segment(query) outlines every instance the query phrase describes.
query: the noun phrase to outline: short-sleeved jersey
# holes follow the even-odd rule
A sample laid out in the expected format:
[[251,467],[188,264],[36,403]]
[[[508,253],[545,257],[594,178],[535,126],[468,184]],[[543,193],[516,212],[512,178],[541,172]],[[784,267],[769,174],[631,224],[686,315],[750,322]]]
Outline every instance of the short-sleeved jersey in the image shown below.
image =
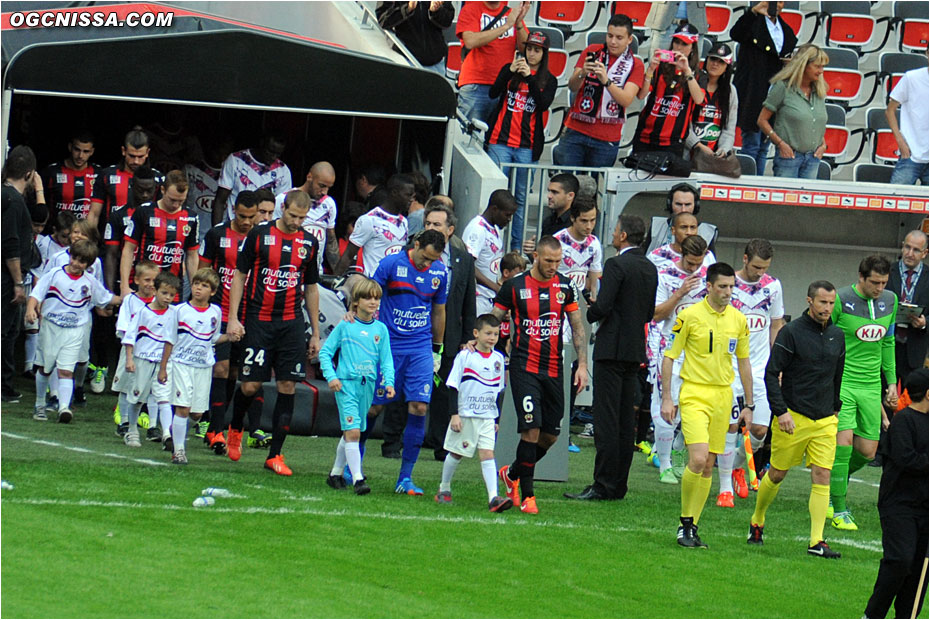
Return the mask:
[[34,286],[30,296],[40,302],[42,319],[65,328],[72,328],[84,325],[91,320],[91,308],[108,304],[113,296],[97,279],[84,272],[79,277],[69,273],[63,268],[48,270]]
[[136,210],[134,206],[130,203],[114,210],[109,214],[104,231],[104,245],[109,246],[118,246],[121,250],[125,240],[125,231],[131,220],[133,214]]
[[[671,243],[660,246],[648,254],[646,258],[655,265],[658,271],[662,270],[681,261],[681,254],[673,249]],[[714,253],[708,250],[702,265],[708,267],[717,262]]]
[[155,363],[162,361],[165,343],[174,345],[177,341],[178,322],[177,317],[177,306],[169,306],[166,310],[157,311],[152,309],[149,305],[144,305],[133,317],[121,341],[123,345],[133,345],[133,357]]
[[706,298],[699,303],[691,306],[680,312],[672,329],[672,343],[664,353],[665,357],[676,359],[684,352],[685,356],[680,375],[683,380],[691,383],[723,387],[732,384],[734,377],[732,357],[749,358],[749,331],[746,317],[731,305],[727,304],[722,312],[716,312],[710,305]]
[[[92,202],[102,204],[103,208],[100,215],[101,221],[108,221],[110,213],[114,210],[125,205],[129,202],[133,176],[133,172],[129,170],[123,170],[120,165],[112,165],[100,171],[94,184]],[[156,188],[164,184],[164,175],[159,171],[153,168]]]
[[[497,282],[500,278],[500,262],[504,254],[503,230],[492,224],[479,214],[469,222],[464,231],[462,238],[467,250],[475,259],[475,267],[477,271],[493,282]],[[476,296],[492,300],[496,293],[491,289],[479,283],[476,287]]]
[[562,247],[562,261],[558,269],[559,273],[566,276],[580,289],[585,288],[588,272],[603,273],[603,255],[601,243],[594,235],[588,235],[583,241],[576,241],[567,228],[558,232],[554,235]]
[[[323,265],[323,258],[326,246],[328,229],[334,229],[337,215],[337,208],[335,200],[330,196],[326,195],[319,200],[312,201],[306,217],[302,223],[302,227],[317,239],[320,250],[318,257],[318,268],[322,273]],[[283,213],[283,205],[287,192],[276,195],[276,204],[273,218],[279,218]]]
[[[321,369],[327,382],[337,378],[342,380],[377,379],[380,370],[385,386],[394,386],[395,372],[391,350],[391,341],[386,325],[377,320],[366,322],[356,317],[353,322],[342,321],[338,323],[321,348],[319,356]],[[338,368],[333,368],[333,357],[339,351]]]
[[220,308],[214,303],[205,308],[199,308],[188,302],[177,305],[177,339],[171,354],[171,360],[177,363],[201,368],[212,367],[215,361],[213,345],[221,336],[221,324],[222,320]]
[[212,207],[218,186],[217,184],[222,170],[211,166],[201,160],[195,164],[185,164],[184,172],[188,179],[189,187],[185,207],[188,211],[197,215],[199,219],[199,232],[201,240],[212,225]]
[[382,259],[390,255],[400,252],[407,243],[408,233],[408,227],[406,219],[403,215],[393,215],[384,210],[380,206],[372,209],[367,213],[358,218],[354,229],[349,239],[354,245],[364,250],[363,259],[363,267],[365,275],[372,277]]
[[[699,283],[681,298],[667,318],[657,323],[658,328],[664,339],[668,339],[671,333],[677,317],[681,311],[701,301],[706,295],[706,278],[707,266],[702,266],[697,272],[701,279]],[[658,286],[656,292],[656,306],[666,302],[681,288],[686,278],[691,275],[681,270],[678,266],[673,264],[660,271],[658,275]]]
[[475,351],[462,350],[457,354],[446,382],[447,386],[458,391],[458,407],[457,414],[464,417],[495,419],[499,417],[497,402],[497,395],[505,389],[505,362],[503,354],[496,350],[486,353]]
[[770,339],[770,329],[773,320],[784,318],[784,312],[782,288],[779,280],[769,274],[765,274],[756,282],[746,282],[737,275],[730,303],[746,316],[750,334],[750,365],[755,373],[763,373],[771,352]]
[[230,191],[226,206],[226,220],[234,219],[235,201],[239,193],[244,190],[270,189],[275,195],[292,187],[292,179],[290,169],[279,159],[269,164],[262,163],[252,156],[250,149],[231,153],[225,160],[217,186]]
[[218,224],[210,229],[204,237],[199,250],[199,254],[220,277],[221,285],[211,299],[212,303],[217,304],[221,309],[223,322],[228,321],[229,301],[229,294],[236,269],[238,253],[247,236],[234,230],[231,222]]
[[237,257],[236,266],[238,271],[248,274],[239,315],[260,320],[289,320],[302,319],[302,302],[305,286],[317,284],[319,277],[317,262],[318,245],[315,238],[301,228],[293,233],[285,233],[278,229],[276,219],[254,227],[242,244]]
[[529,271],[507,280],[503,283],[494,301],[495,307],[511,312],[514,324],[510,362],[510,368],[543,376],[560,377],[562,373],[562,331],[567,314],[578,310],[576,289],[568,278],[560,274],[547,281],[539,281],[532,277]]
[[391,255],[382,260],[372,278],[381,285],[384,292],[379,313],[379,320],[385,324],[391,337],[392,350],[403,352],[430,351],[432,340],[432,305],[445,305],[448,293],[448,271],[439,259],[422,270],[417,269],[410,256],[411,251]]
[[[64,248],[49,259],[45,271],[49,271],[62,268],[70,263],[70,247]],[[105,287],[103,269],[99,256],[84,272],[94,278]]]
[[705,98],[703,105],[697,106],[693,115],[691,128],[700,142],[706,145],[712,150],[716,151],[717,144],[724,129],[722,125],[723,109],[721,105],[721,94],[719,88],[712,93],[704,90]]
[[56,214],[62,211],[70,212],[78,219],[85,219],[89,213],[92,201],[94,185],[100,172],[100,167],[90,163],[81,170],[75,170],[62,163],[56,163],[47,167],[41,172],[41,176],[45,190],[50,219],[54,218]]
[[154,299],[154,297],[146,298],[139,296],[135,291],[123,298],[117,318],[116,329],[117,336],[121,341],[129,327],[132,320],[139,311]]
[[864,298],[853,285],[838,290],[832,317],[833,323],[845,333],[846,357],[843,378],[844,385],[869,386],[880,384],[882,374],[890,385],[896,382],[895,338],[894,334],[898,300],[896,295],[887,289],[876,299]]
[[160,267],[180,277],[184,263],[186,252],[199,248],[197,231],[198,217],[183,208],[173,213],[169,213],[156,205],[150,206],[141,206],[134,211],[124,232],[124,241],[136,244],[134,262],[150,260]]
[[637,128],[633,138],[635,142],[652,146],[666,147],[670,145],[681,144],[688,132],[694,107],[690,92],[683,76],[679,76],[679,87],[673,88],[663,72],[656,72],[650,92],[640,114]]
[[43,275],[48,268],[48,264],[50,259],[66,248],[63,246],[59,245],[52,235],[38,235],[36,238],[36,245],[39,251],[41,262],[39,266],[32,270],[33,274],[37,279]]

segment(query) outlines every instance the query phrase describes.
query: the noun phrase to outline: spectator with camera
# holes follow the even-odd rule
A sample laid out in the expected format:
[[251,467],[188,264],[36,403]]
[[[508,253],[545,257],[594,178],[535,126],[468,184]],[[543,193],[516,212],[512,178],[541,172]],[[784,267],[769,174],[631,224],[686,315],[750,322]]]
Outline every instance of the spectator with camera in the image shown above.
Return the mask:
[[442,31],[452,24],[455,12],[452,2],[437,0],[426,2],[418,2],[414,0],[385,1],[377,9],[379,24],[386,30],[392,30],[424,68],[444,76],[447,47]]

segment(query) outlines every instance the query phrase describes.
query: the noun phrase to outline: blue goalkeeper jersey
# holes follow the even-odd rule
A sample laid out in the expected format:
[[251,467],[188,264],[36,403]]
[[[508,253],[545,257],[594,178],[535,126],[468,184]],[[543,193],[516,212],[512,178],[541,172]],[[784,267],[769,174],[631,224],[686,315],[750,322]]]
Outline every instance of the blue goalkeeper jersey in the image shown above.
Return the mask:
[[[394,386],[394,366],[391,354],[391,342],[385,325],[375,320],[367,322],[357,318],[354,322],[341,321],[327,338],[319,354],[320,364],[324,377],[328,382],[336,378],[342,380],[377,379],[379,368],[386,385]],[[333,358],[339,351],[338,368],[334,368]]]
[[408,353],[419,351],[430,351],[432,340],[431,310],[434,304],[445,305],[448,291],[448,277],[446,268],[439,259],[422,271],[416,268],[408,252],[395,253],[382,259],[372,278],[381,285],[384,292],[379,313],[379,320],[386,325],[390,335],[392,349],[396,352]]

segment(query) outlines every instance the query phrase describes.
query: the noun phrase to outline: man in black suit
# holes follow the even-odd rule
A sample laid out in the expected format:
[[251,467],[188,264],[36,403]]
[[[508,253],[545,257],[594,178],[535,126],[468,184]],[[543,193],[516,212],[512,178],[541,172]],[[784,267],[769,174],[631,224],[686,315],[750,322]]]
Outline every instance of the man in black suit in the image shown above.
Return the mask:
[[638,216],[622,215],[614,232],[612,244],[620,253],[605,262],[599,297],[588,307],[587,318],[590,323],[601,321],[594,344],[593,407],[596,452],[593,483],[577,494],[564,494],[571,499],[589,500],[602,499],[621,499],[626,495],[629,470],[634,452],[635,424],[634,408],[640,365],[646,361],[645,325],[653,318],[658,277],[656,268],[645,256],[641,245],[645,236],[645,223]]
[[457,221],[451,208],[443,204],[426,207],[424,218],[424,230],[435,229],[442,233],[448,241],[441,259],[450,271],[449,290],[446,305],[446,325],[441,362],[438,374],[441,380],[432,393],[429,414],[429,425],[424,445],[433,448],[436,460],[445,460],[444,439],[451,415],[449,409],[449,394],[445,382],[452,367],[455,357],[463,345],[472,338],[476,317],[475,266],[474,259],[466,250],[463,242],[453,235]]
[[901,260],[892,266],[887,287],[898,296],[899,304],[906,303],[921,306],[923,310],[921,315],[912,317],[909,322],[896,325],[895,329],[896,343],[896,373],[899,380],[903,381],[914,370],[921,367],[928,352],[927,326],[928,286],[928,278],[927,267],[924,263],[928,255],[928,236],[920,230],[913,230],[907,234],[903,243]]
[[756,159],[757,175],[764,175],[769,142],[756,123],[768,92],[770,78],[782,68],[797,44],[796,34],[780,15],[784,2],[774,3],[775,11],[769,11],[770,2],[759,2],[743,14],[730,30],[730,37],[739,44],[733,84],[738,91],[739,107],[737,124],[742,133],[742,152]]

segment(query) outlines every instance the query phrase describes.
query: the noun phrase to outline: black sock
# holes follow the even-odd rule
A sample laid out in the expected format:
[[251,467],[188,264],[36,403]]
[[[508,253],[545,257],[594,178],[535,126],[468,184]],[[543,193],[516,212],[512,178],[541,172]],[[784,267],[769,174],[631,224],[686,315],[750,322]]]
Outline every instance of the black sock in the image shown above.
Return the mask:
[[536,453],[535,451],[536,457],[535,462],[537,463],[542,460],[542,458],[548,453],[548,448],[544,448],[537,443],[536,446]]
[[537,444],[531,443],[521,439],[517,446],[515,462],[511,465],[508,474],[511,480],[515,480],[519,479],[521,493],[524,498],[534,495],[533,486],[533,477],[535,468],[537,448]]
[[225,399],[227,403],[232,402],[236,390],[237,384],[237,379],[230,377],[225,378]]
[[226,398],[226,378],[218,378],[214,377],[211,382],[210,402],[209,433],[222,432],[225,428],[225,419],[229,401]]
[[273,458],[281,453],[284,441],[288,433],[293,412],[295,398],[295,394],[284,394],[278,393],[273,414],[273,418],[274,424],[268,459]]
[[260,387],[256,395],[254,400],[250,406],[248,412],[249,432],[253,433],[260,429],[262,416],[264,405],[263,387]]
[[233,415],[230,427],[232,430],[243,431],[243,424],[246,414],[256,395],[247,396],[242,392],[241,388],[236,390],[233,401]]

